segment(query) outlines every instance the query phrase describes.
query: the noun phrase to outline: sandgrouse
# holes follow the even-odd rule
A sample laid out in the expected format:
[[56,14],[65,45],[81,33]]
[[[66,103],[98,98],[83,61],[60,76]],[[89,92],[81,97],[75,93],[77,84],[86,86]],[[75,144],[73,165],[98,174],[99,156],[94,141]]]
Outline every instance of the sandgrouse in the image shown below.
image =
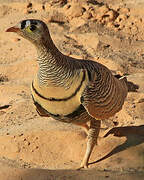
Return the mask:
[[[88,162],[93,148],[97,142],[98,135],[100,130],[101,120],[106,119],[112,116],[116,113],[121,110],[125,99],[127,95],[127,81],[125,77],[120,78],[113,75],[109,69],[100,63],[89,60],[80,59],[76,59],[65,55],[60,52],[52,41],[47,25],[43,22],[39,20],[35,19],[28,19],[22,21],[16,25],[6,30],[8,32],[15,32],[19,35],[28,40],[36,46],[38,56],[37,61],[39,65],[38,71],[35,78],[32,82],[31,89],[32,97],[38,113],[42,116],[51,117],[57,120],[68,123],[73,123],[82,126],[87,130],[88,136],[86,152],[82,162],[80,168],[84,167],[84,168],[88,167]],[[88,127],[87,122],[91,122]]]

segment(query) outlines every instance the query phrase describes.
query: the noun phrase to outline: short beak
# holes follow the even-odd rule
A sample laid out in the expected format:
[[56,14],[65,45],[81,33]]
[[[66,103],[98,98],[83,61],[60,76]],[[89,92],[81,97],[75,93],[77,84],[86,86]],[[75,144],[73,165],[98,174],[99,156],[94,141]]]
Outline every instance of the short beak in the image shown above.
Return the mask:
[[20,29],[17,27],[14,26],[9,28],[5,31],[8,32],[20,32]]

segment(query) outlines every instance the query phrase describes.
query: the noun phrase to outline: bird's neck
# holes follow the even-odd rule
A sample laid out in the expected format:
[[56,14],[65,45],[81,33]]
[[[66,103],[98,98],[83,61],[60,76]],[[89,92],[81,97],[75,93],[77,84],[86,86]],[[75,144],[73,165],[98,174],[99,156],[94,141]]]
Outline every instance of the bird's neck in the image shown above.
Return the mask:
[[42,39],[41,42],[36,45],[37,49],[38,57],[38,62],[40,67],[44,65],[44,64],[48,66],[54,65],[55,64],[59,64],[63,62],[61,61],[65,61],[63,60],[65,59],[60,57],[64,56],[57,48],[54,44],[50,36],[48,36],[50,37],[46,39]]
[[38,56],[37,60],[39,65],[39,68],[38,77],[40,85],[44,85],[44,84],[48,85],[51,83],[57,86],[59,86],[60,82],[64,82],[64,78],[63,77],[67,74],[72,74],[70,73],[71,69],[67,67],[70,67],[66,65],[68,64],[68,62],[66,57],[60,52],[54,44],[51,38],[48,38],[48,40],[44,40],[39,44],[36,45],[37,49]]

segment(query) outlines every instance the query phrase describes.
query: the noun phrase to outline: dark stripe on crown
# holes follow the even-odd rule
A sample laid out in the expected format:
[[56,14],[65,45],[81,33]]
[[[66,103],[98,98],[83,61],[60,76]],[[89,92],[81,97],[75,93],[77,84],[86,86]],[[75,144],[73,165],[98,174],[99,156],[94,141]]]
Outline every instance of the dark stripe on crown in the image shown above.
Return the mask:
[[30,23],[30,25],[37,25],[37,23],[38,25],[37,20],[31,19],[26,19],[28,20],[23,20],[21,23],[21,29],[24,29],[26,25],[26,22],[29,21]]
[[50,98],[45,97],[39,93],[36,89],[33,84],[33,81],[32,84],[32,88],[37,95],[42,98],[49,101],[66,101],[70,99],[76,95],[80,89],[82,85],[85,80],[86,76],[85,71],[83,71],[83,76],[82,80],[80,84],[73,94],[70,96],[65,98],[59,99],[60,98],[57,99],[52,97]]
[[26,24],[26,21],[28,20],[23,20],[21,23],[21,29],[24,29]]
[[29,19],[30,23],[34,25],[37,25],[38,24],[37,20],[31,19]]

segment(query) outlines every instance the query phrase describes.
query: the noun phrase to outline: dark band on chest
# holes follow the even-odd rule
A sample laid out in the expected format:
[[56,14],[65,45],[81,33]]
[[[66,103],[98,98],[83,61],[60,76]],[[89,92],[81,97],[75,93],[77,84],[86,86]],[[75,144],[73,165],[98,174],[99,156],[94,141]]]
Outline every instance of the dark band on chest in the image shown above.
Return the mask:
[[51,97],[49,98],[45,97],[38,92],[34,86],[33,81],[32,84],[32,88],[35,93],[40,97],[46,100],[51,101],[66,101],[72,98],[77,94],[81,87],[84,81],[85,81],[86,75],[85,71],[83,71],[83,76],[79,86],[77,88],[74,93],[69,96],[70,97],[62,98],[63,99]]
[[[62,115],[57,114],[53,114],[44,109],[39,103],[34,100],[33,95],[32,98],[34,102],[35,107],[36,105],[37,111],[38,112],[40,116],[42,116],[46,117],[51,116],[55,118],[61,118],[62,116]],[[67,115],[64,115],[63,117],[66,118],[75,118],[75,117],[80,115],[82,113],[86,111],[83,105],[80,104],[76,110],[71,113]]]

